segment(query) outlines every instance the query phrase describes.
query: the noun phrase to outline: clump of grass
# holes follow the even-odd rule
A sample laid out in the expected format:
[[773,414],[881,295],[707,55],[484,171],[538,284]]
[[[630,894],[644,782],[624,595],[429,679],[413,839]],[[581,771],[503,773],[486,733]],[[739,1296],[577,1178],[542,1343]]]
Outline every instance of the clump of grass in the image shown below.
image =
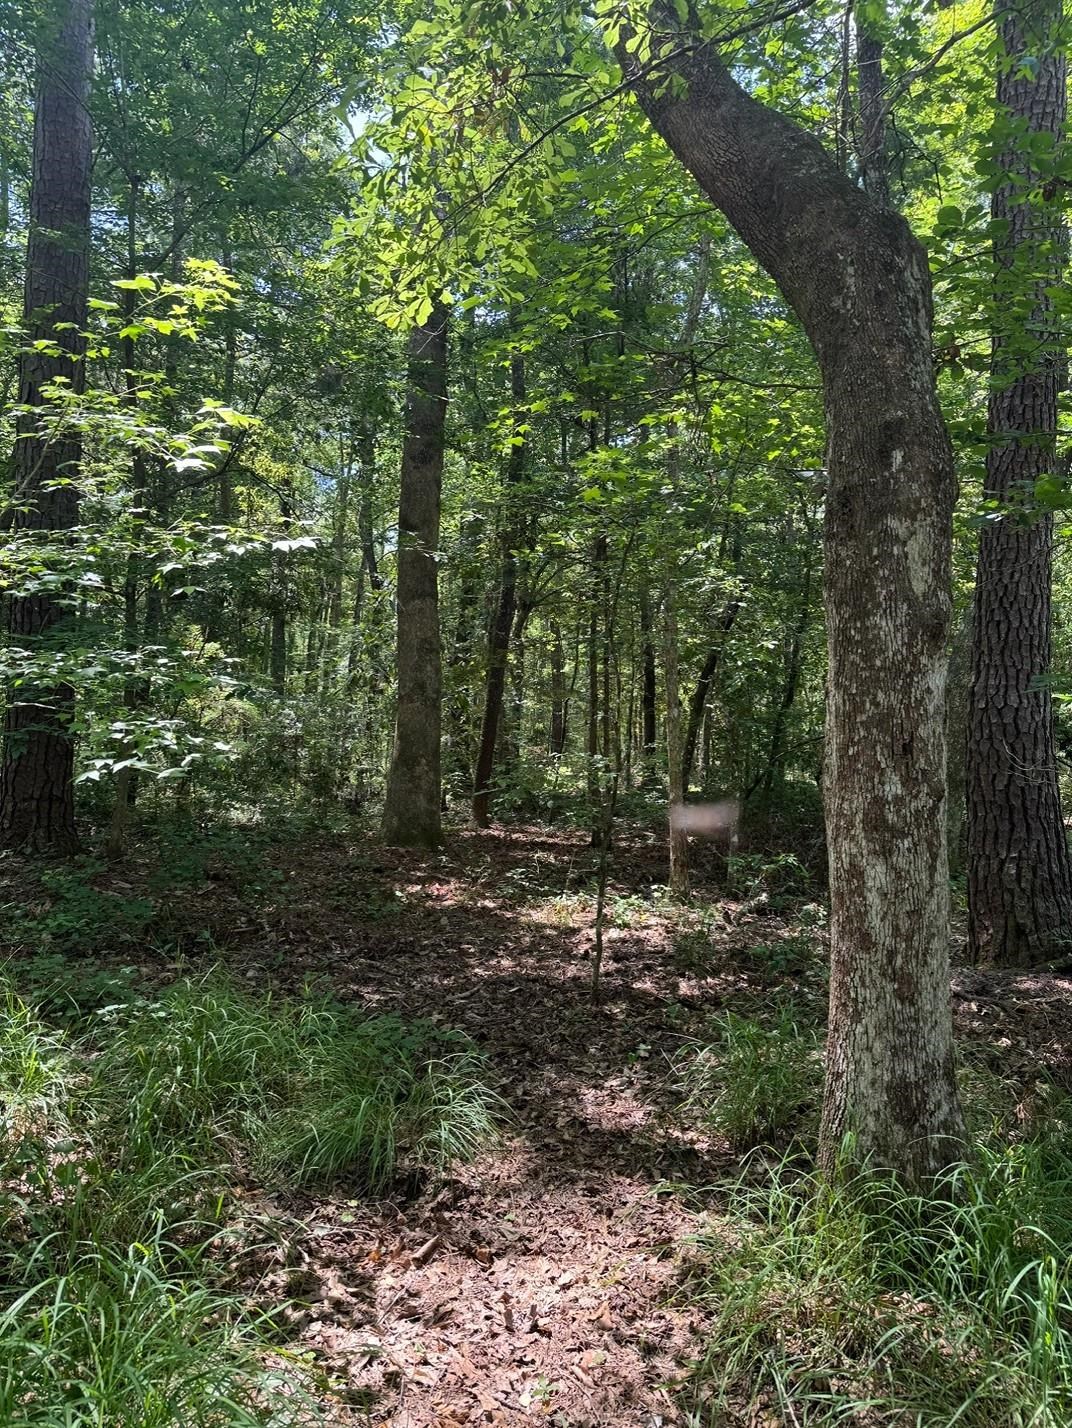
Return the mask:
[[436,1167],[479,1148],[493,1132],[498,1105],[476,1049],[463,1037],[388,1017],[367,1018],[341,1007],[251,996],[220,977],[179,983],[156,999],[107,1007],[85,1041],[52,1029],[9,989],[0,994],[0,1423],[53,1428],[309,1428],[321,1420],[307,1391],[306,1369],[271,1371],[270,1322],[229,1287],[216,1248],[226,1236],[234,1157],[250,1159],[293,1181],[345,1173],[369,1187],[381,1187],[403,1168]]
[[261,1428],[314,1423],[308,1399],[295,1382],[287,1386],[269,1369],[261,1321],[246,1314],[236,1297],[214,1287],[202,1251],[169,1243],[158,1234],[130,1245],[84,1243],[68,1265],[53,1265],[47,1253],[5,1267],[27,1286],[0,1305],[0,1422],[36,1428],[102,1428],[107,1424],[141,1428]]
[[859,1174],[832,1185],[813,1175],[794,1177],[786,1165],[761,1189],[738,1187],[732,1199],[733,1218],[720,1240],[712,1241],[699,1295],[712,1314],[709,1353],[696,1369],[692,1387],[705,1406],[694,1422],[749,1422],[760,1407],[778,1412],[781,1421],[817,1428],[860,1422],[880,1428],[951,1428],[1064,1428],[1072,1418],[1072,1277],[1066,1252],[1072,1228],[1072,1156],[1046,1140],[980,1151],[976,1165],[955,1167],[925,1196],[909,1194],[890,1181]]
[[494,1138],[502,1104],[487,1084],[487,1067],[466,1038],[446,1036],[425,1024],[409,1027],[389,1015],[361,1020],[342,1011],[318,1013],[314,1034],[305,1040],[288,1101],[281,1114],[265,1124],[260,1154],[269,1167],[299,1181],[330,1179],[344,1173],[354,1176],[373,1189],[380,1189],[392,1179],[401,1163],[409,1170],[442,1171],[452,1160],[469,1159]]
[[713,1018],[706,1036],[685,1046],[677,1059],[677,1071],[686,1109],[724,1137],[734,1149],[746,1149],[800,1132],[817,1107],[822,1077],[819,1033],[813,1028],[801,1025],[789,1007],[784,1007],[771,1025],[729,1012]]
[[296,1386],[283,1390],[268,1370],[263,1325],[236,1296],[217,1284],[208,1246],[221,1227],[225,1199],[216,1176],[177,1148],[138,1164],[110,1134],[111,1123],[100,1107],[100,1088],[82,1047],[47,1024],[5,987],[0,1004],[0,1335],[0,1422],[34,1428],[103,1428],[114,1424],[145,1428],[244,1428],[312,1422]]
[[0,1136],[7,1145],[35,1126],[55,1118],[67,1100],[72,1073],[72,1067],[63,1036],[47,1027],[31,1009],[8,986],[0,985]]
[[487,1067],[468,1039],[422,1022],[407,1024],[392,1016],[369,1017],[342,1006],[251,997],[219,977],[179,983],[157,1001],[123,1011],[96,1068],[115,1117],[124,1123],[124,1143],[150,1158],[166,1143],[197,1144],[203,1157],[243,1148],[262,1169],[300,1182],[346,1175],[372,1189],[381,1189],[401,1170],[440,1170],[453,1159],[469,1157],[493,1138],[502,1103],[487,1084]]

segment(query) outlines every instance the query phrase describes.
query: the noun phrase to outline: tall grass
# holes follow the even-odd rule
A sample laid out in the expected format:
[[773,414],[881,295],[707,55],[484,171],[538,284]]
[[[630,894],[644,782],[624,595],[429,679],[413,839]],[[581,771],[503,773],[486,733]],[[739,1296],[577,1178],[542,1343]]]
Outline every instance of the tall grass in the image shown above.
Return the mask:
[[155,1002],[122,1009],[95,1070],[102,1095],[129,1151],[150,1158],[169,1145],[196,1146],[201,1159],[241,1151],[263,1173],[300,1181],[346,1176],[369,1189],[381,1189],[402,1169],[439,1171],[453,1159],[470,1156],[493,1137],[503,1104],[487,1084],[486,1066],[468,1039],[423,1023],[406,1024],[394,1016],[366,1016],[346,1006],[252,998],[218,978],[177,984]]
[[343,1175],[364,1188],[379,1188],[403,1170],[439,1167],[482,1146],[494,1132],[498,1105],[475,1047],[459,1036],[336,1007],[252,997],[219,977],[179,983],[158,997],[109,1008],[82,1037],[56,1032],[9,990],[0,989],[0,1424],[45,1428],[302,1428],[319,1421],[300,1369],[273,1369],[271,1323],[228,1285],[215,1245],[226,1232],[230,1180],[239,1161],[290,1182]]
[[761,1188],[736,1188],[730,1221],[708,1243],[708,1261],[696,1291],[711,1315],[710,1346],[692,1381],[691,1424],[745,1424],[774,1409],[783,1423],[820,1428],[849,1424],[896,1428],[1066,1428],[1072,1420],[1072,1156],[1061,1138],[1045,1137],[1032,1143],[981,1149],[974,1165],[956,1167],[926,1196],[905,1194],[895,1183],[858,1175],[833,1186],[814,1176],[794,1176],[787,1164]]
[[792,1008],[784,1006],[772,1022],[765,1023],[727,1011],[711,1019],[704,1037],[689,1042],[676,1057],[676,1072],[685,1108],[725,1138],[731,1147],[742,1151],[767,1142],[783,1140],[810,1127],[816,1116],[822,1077],[821,1040],[817,1029],[801,1024]]

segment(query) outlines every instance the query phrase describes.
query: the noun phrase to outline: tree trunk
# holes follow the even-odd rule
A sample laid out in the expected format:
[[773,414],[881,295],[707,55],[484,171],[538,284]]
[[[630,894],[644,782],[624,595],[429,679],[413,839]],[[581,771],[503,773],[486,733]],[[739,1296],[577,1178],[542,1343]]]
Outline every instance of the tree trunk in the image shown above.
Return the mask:
[[640,591],[640,623],[642,650],[642,727],[641,742],[642,784],[649,787],[654,783],[657,754],[657,684],[655,647],[652,631],[652,617],[649,591],[645,585]]
[[[1050,672],[1052,521],[1049,516],[1024,522],[1014,514],[987,523],[981,533],[974,609],[972,676],[967,770],[969,939],[973,957],[1007,966],[1025,966],[1045,960],[1072,943],[1072,880],[1057,777],[1051,695],[1040,681]],[[995,312],[1012,311],[1013,318],[994,330],[988,422],[991,443],[986,462],[986,495],[1004,504],[1030,492],[1038,479],[1054,471],[1057,406],[1062,358],[1052,291],[1062,278],[1060,209],[1030,190],[1039,183],[1022,133],[1051,135],[1060,144],[1066,112],[1066,60],[1057,37],[1062,0],[1034,0],[1004,17],[997,89],[1000,122],[1009,114],[1019,127],[1000,161],[1009,178],[992,195],[992,217],[1008,226],[995,245]],[[1021,313],[1031,310],[1025,329]]]
[[966,870],[966,762],[971,670],[972,619],[970,608],[964,612],[954,629],[951,640],[946,702],[947,770],[947,834],[951,876],[958,876]]
[[487,827],[490,820],[490,780],[493,772],[496,744],[502,712],[511,632],[514,620],[517,584],[517,540],[514,489],[522,478],[524,470],[524,433],[519,429],[524,423],[523,404],[526,396],[524,358],[516,353],[510,363],[511,396],[514,408],[514,432],[507,462],[501,530],[500,585],[497,606],[490,633],[484,709],[474,777],[472,815],[478,827]]
[[[815,137],[745,93],[708,41],[681,47],[681,35],[662,36],[678,85],[637,80],[636,92],[652,123],[773,278],[802,323],[821,366],[827,422],[826,592],[829,657],[826,804],[831,900],[830,1026],[820,1151],[823,1167],[833,1170],[845,1135],[854,1135],[854,1154],[918,1182],[961,1155],[963,1131],[954,1078],[948,960],[948,877],[945,834],[944,690],[954,481],[952,454],[935,393],[931,353],[931,285],[925,253],[901,217],[878,205],[843,175]],[[627,75],[638,67],[622,41],[618,53]]]
[[[92,18],[89,0],[63,0],[50,8],[39,44],[24,312],[28,348],[20,356],[19,403],[45,412],[44,387],[60,378],[76,393],[84,389],[84,332],[87,317],[92,135],[88,106],[92,67]],[[73,746],[69,731],[74,691],[64,686],[47,689],[22,689],[6,710],[0,790],[0,846],[40,853],[69,854],[77,848],[73,788]],[[58,434],[42,442],[36,414],[20,416],[12,460],[15,496],[4,522],[8,530],[64,531],[75,525],[78,517],[77,475],[82,452],[78,434]],[[66,612],[63,601],[37,593],[8,598],[4,619],[10,644],[31,651],[43,648]],[[35,342],[56,343],[57,356],[31,346]]]
[[719,639],[709,649],[690,700],[689,712],[683,746],[683,779],[686,789],[690,782],[700,730],[712,684],[720,666],[727,642],[741,608],[741,600],[733,599],[727,603],[718,621]]
[[872,9],[879,13],[865,14],[862,5],[856,12],[857,43],[858,129],[856,145],[861,178],[866,192],[877,204],[888,205],[890,201],[889,174],[886,154],[887,136],[887,105],[883,73],[883,43],[881,31],[886,22],[886,8],[884,3]]
[[682,729],[682,712],[679,689],[678,632],[676,612],[672,590],[667,586],[662,600],[664,632],[664,667],[667,704],[666,725],[668,772],[669,890],[674,897],[684,899],[689,894],[688,838],[683,816],[685,793]]
[[795,701],[802,671],[804,641],[811,615],[812,568],[810,544],[810,531],[805,531],[805,562],[800,599],[787,650],[781,695],[773,717],[766,768],[759,783],[765,799],[769,804],[776,782],[780,783],[784,776],[785,764],[785,740],[786,726]]
[[[273,550],[271,558],[271,614],[269,663],[270,679],[274,690],[281,697],[286,695],[288,654],[288,631],[287,618],[289,599],[289,584],[287,570],[287,553],[283,550]],[[284,539],[290,537],[294,511],[289,491],[280,495],[281,530]]]
[[447,391],[448,311],[438,303],[426,321],[412,332],[409,347],[408,394],[402,455],[397,566],[397,708],[394,743],[388,776],[383,821],[383,838],[395,846],[436,847],[441,841],[441,707],[442,682],[437,566]]
[[607,538],[601,533],[593,540],[589,586],[589,616],[587,646],[588,699],[587,708],[587,789],[591,822],[590,844],[594,847],[600,847],[605,824],[604,809],[604,786],[606,767],[606,749],[601,750],[600,737],[602,725],[600,714],[601,672],[600,660],[601,640],[600,617],[603,607],[602,595],[604,587],[603,574],[607,557]]
[[551,709],[550,732],[550,754],[559,756],[564,752],[566,733],[566,704],[567,696],[565,676],[565,658],[560,624],[555,618],[550,621],[551,645]]

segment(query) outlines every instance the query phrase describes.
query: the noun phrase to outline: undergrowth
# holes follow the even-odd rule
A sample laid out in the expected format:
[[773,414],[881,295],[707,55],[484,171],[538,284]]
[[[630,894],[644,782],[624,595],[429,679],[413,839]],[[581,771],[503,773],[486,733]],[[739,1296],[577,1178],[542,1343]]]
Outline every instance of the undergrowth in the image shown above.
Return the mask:
[[783,1164],[759,1187],[740,1184],[731,1195],[731,1217],[708,1242],[700,1282],[689,1292],[709,1313],[709,1350],[691,1378],[687,1421],[694,1425],[780,1423],[819,1428],[856,1424],[890,1428],[1065,1428],[1072,1419],[1072,1287],[1068,1255],[1072,1224],[1072,1159],[1065,1130],[1016,1145],[982,1147],[973,1165],[954,1168],[924,1197],[872,1176],[847,1177],[834,1185]]
[[303,1368],[272,1347],[272,1324],[234,1286],[235,1254],[224,1255],[233,1178],[248,1165],[284,1184],[340,1176],[371,1192],[404,1172],[441,1169],[454,1157],[475,1153],[493,1134],[499,1107],[476,1049],[460,1035],[329,1005],[250,996],[218,976],[178,983],[153,1000],[135,998],[100,1010],[69,1032],[58,1031],[5,985],[0,999],[0,1423],[37,1428],[293,1428],[318,1422]]
[[688,1042],[677,1056],[676,1071],[685,1109],[727,1140],[731,1148],[741,1150],[806,1132],[815,1116],[822,1081],[821,1038],[817,1029],[802,1023],[791,1006],[784,1006],[770,1023],[726,1012],[711,1019],[703,1037]]

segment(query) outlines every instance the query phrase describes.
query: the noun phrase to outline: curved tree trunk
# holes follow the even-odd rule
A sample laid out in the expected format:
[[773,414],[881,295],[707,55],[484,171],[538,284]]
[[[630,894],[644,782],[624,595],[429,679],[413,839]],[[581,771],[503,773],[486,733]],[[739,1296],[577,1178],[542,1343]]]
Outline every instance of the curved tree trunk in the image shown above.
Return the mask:
[[[969,940],[975,958],[1009,966],[1027,965],[1047,959],[1072,942],[1072,880],[1057,777],[1051,695],[1039,679],[1050,671],[1052,519],[1046,516],[1027,525],[1007,516],[987,523],[981,533],[973,620],[972,679],[967,769]],[[1026,327],[997,329],[993,341],[986,494],[1003,503],[1031,490],[1038,478],[1054,471],[1057,404],[1062,361],[1051,290],[1061,279],[1061,217],[1045,198],[1024,197],[1039,182],[1020,132],[1002,159],[1009,178],[992,195],[992,217],[1008,226],[996,244],[996,312],[1032,309]],[[1033,0],[1003,19],[997,102],[1029,133],[1062,136],[1066,109],[1066,61],[1057,36],[1062,0]]]
[[412,331],[409,350],[409,389],[402,457],[397,566],[397,650],[398,686],[395,737],[388,776],[383,821],[384,840],[398,846],[436,847],[441,841],[441,702],[442,683],[437,566],[447,390],[448,310],[437,304],[426,322]]
[[[20,357],[19,402],[27,407],[45,410],[44,387],[60,379],[78,393],[84,388],[84,332],[87,317],[92,133],[88,105],[92,66],[92,18],[89,0],[63,0],[49,8],[39,45],[24,313],[28,348]],[[0,790],[0,845],[24,851],[65,854],[77,849],[73,788],[73,746],[69,731],[74,691],[63,686],[49,689],[22,690],[6,712]],[[64,531],[78,520],[78,485],[56,483],[77,476],[82,451],[78,434],[57,434],[42,442],[36,416],[21,416],[13,454],[14,498],[4,523],[8,530]],[[43,593],[9,597],[4,615],[9,642],[30,651],[43,646],[66,613],[63,603]],[[58,355],[29,346],[37,341],[56,344]]]
[[[844,176],[814,137],[752,98],[738,85],[711,45],[680,34],[664,12],[664,46],[676,83],[637,77],[636,92],[652,123],[773,278],[806,329],[822,373],[828,436],[825,534],[827,627],[829,651],[826,801],[831,897],[831,986],[827,1073],[820,1151],[825,1168],[834,1168],[844,1136],[853,1133],[856,1153],[915,1182],[929,1176],[961,1154],[963,1132],[954,1079],[948,961],[948,879],[945,836],[944,694],[954,476],[951,450],[936,398],[931,357],[931,285],[925,253],[901,217],[878,205]],[[621,43],[618,54],[628,76],[637,63]]]

